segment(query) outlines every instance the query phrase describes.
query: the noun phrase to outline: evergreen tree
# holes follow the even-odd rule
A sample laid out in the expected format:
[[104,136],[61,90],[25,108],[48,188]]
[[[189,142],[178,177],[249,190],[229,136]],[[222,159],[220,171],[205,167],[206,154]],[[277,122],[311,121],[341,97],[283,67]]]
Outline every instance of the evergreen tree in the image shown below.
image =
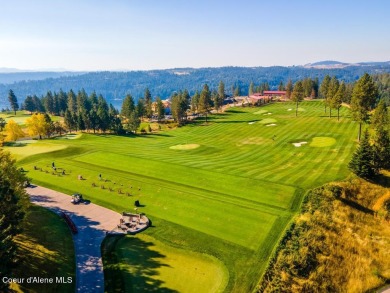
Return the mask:
[[332,100],[332,107],[336,109],[337,109],[338,113],[337,117],[339,122],[339,116],[340,118],[339,112],[345,95],[346,89],[345,84],[343,81],[339,86],[337,91],[335,95]]
[[9,90],[8,99],[11,108],[14,112],[15,116],[16,115],[16,111],[20,108],[19,107],[18,103],[17,98],[12,90],[11,89]]
[[289,79],[287,84],[286,87],[286,97],[287,99],[291,99],[291,97],[293,90],[293,84],[291,79]]
[[329,75],[326,75],[323,80],[320,86],[319,93],[320,91],[320,97],[324,99],[324,100],[325,114],[326,112],[327,104],[328,90],[331,79]]
[[352,118],[359,123],[359,128],[358,139],[360,142],[361,131],[362,127],[362,123],[368,122],[369,118],[369,112],[375,104],[377,96],[378,96],[378,92],[377,88],[370,75],[366,73],[358,80],[353,89],[352,97],[351,102],[351,106]]
[[72,89],[68,92],[67,107],[68,109],[71,113],[75,113],[77,111],[76,96]]
[[158,122],[161,122],[162,118],[163,120],[165,116],[165,110],[164,106],[160,97],[157,97],[156,100],[156,113]]
[[278,86],[278,91],[285,91],[285,87],[283,81],[281,80]]
[[128,93],[123,101],[121,111],[121,115],[128,119],[129,118],[131,113],[135,110],[135,103],[133,97],[129,94]]
[[241,95],[241,91],[240,86],[238,83],[234,90],[234,97],[242,96]]
[[146,117],[150,119],[151,118],[153,113],[152,108],[152,97],[150,92],[148,88],[145,89],[144,97],[145,109],[145,113]]
[[327,103],[329,107],[329,115],[330,119],[332,115],[331,112],[333,111],[331,110],[336,108],[335,97],[337,93],[339,85],[339,83],[335,76],[333,76],[330,81],[328,87],[326,99]]
[[[28,205],[28,198],[24,189],[24,183],[27,179],[17,168],[14,161],[9,153],[3,152],[0,148],[0,232],[0,281],[5,277],[12,276],[12,269],[15,265],[15,261],[17,258],[17,247],[14,241],[14,237],[21,231],[22,224],[26,208]],[[8,283],[4,282],[0,282],[0,292],[8,292]]]
[[254,84],[252,80],[249,87],[248,96],[249,94],[249,96],[254,94]]
[[[200,95],[199,104],[199,111],[204,114],[205,114],[206,118],[206,124],[207,122],[207,115],[210,110],[211,106],[211,96],[209,88],[207,84],[205,84],[202,91]],[[238,85],[236,89],[240,89]]]
[[385,103],[383,99],[381,99],[372,117],[372,124],[375,130],[375,137],[374,135],[375,140],[374,144],[375,162],[378,169],[390,169],[390,133],[389,135],[390,125],[389,114]]
[[291,98],[293,102],[296,102],[296,117],[298,113],[298,108],[299,102],[301,102],[304,98],[304,89],[301,81],[297,81],[294,86],[293,92],[292,93]]
[[66,127],[69,132],[73,132],[72,131],[74,128],[74,123],[72,114],[68,108],[65,112],[64,119],[64,123]]
[[127,126],[129,130],[136,134],[136,132],[140,125],[141,121],[139,117],[138,116],[137,111],[133,111],[130,115],[129,120],[128,118]]
[[360,142],[360,144],[354,153],[350,162],[349,165],[350,170],[358,176],[364,178],[368,179],[372,178],[377,174],[377,170],[375,166],[374,159],[374,154],[373,149],[369,141],[370,139],[369,134],[367,129],[364,134],[363,138]]
[[139,98],[136,106],[137,117],[141,119],[142,119],[145,114],[145,103],[143,99],[141,98]]
[[34,105],[35,108],[34,111],[39,112],[44,112],[44,108],[40,99],[39,99],[35,94],[32,98]]
[[98,108],[96,113],[98,118],[98,128],[105,133],[109,128],[110,124],[109,115],[109,111],[108,106],[106,101],[101,94],[100,96],[99,94],[98,101]]
[[58,113],[60,113],[60,115],[64,115],[65,112],[67,108],[67,96],[65,92],[61,89],[60,90],[57,96],[58,97],[57,99],[58,109]]
[[24,108],[25,110],[30,112],[31,113],[36,110],[35,107],[34,102],[32,96],[28,95],[30,96],[27,96],[24,102]]
[[197,90],[191,100],[191,111],[193,112],[197,112],[199,108],[199,105],[200,95],[198,91]]

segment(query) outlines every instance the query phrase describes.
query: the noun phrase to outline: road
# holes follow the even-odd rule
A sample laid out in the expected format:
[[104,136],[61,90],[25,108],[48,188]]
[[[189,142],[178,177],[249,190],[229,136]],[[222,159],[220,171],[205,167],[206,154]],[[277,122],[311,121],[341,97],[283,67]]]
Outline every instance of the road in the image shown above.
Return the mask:
[[73,236],[76,258],[76,291],[84,293],[94,292],[95,293],[104,292],[104,277],[100,246],[107,232],[115,228],[121,218],[121,214],[92,203],[75,205],[71,203],[71,196],[39,186],[34,186],[26,189],[32,203],[48,208],[58,213],[64,212],[68,214],[75,224],[79,232]]

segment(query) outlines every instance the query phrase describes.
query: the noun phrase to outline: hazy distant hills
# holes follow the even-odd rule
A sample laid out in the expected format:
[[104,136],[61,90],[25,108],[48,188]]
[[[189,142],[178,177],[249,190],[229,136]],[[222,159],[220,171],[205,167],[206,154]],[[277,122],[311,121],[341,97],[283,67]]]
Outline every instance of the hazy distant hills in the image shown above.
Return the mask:
[[328,61],[323,61],[312,63],[310,63],[303,66],[306,68],[329,69],[337,68],[354,67],[364,66],[373,67],[385,67],[390,66],[390,61],[384,62],[368,62],[350,63],[346,63],[337,61],[327,60]]
[[213,89],[217,89],[220,79],[225,83],[226,92],[230,94],[232,86],[240,86],[243,94],[247,94],[249,85],[252,80],[256,86],[267,81],[272,88],[276,89],[281,80],[285,83],[290,79],[294,81],[307,77],[316,78],[320,80],[327,74],[348,82],[356,80],[366,72],[373,74],[377,73],[390,72],[390,62],[366,62],[351,64],[335,61],[323,61],[301,66],[285,67],[281,66],[265,67],[236,67],[202,68],[198,69],[190,68],[183,68],[160,70],[117,72],[104,71],[100,72],[22,72],[0,73],[0,108],[8,106],[7,98],[9,89],[14,91],[20,103],[28,95],[35,94],[39,96],[44,95],[48,91],[57,92],[61,89],[68,91],[72,88],[75,92],[84,87],[88,94],[95,90],[98,94],[102,94],[107,100],[116,106],[120,106],[122,100],[126,94],[131,94],[136,99],[143,95],[145,88],[148,87],[154,97],[159,96],[164,99],[170,96],[176,91],[186,89],[192,94],[197,90],[201,90],[202,86],[206,83]]

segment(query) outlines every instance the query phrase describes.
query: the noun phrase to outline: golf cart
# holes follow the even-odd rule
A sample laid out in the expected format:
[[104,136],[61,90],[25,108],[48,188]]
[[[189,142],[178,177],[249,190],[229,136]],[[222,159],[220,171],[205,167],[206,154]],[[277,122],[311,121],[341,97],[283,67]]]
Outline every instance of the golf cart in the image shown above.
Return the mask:
[[72,197],[71,203],[76,204],[78,204],[84,202],[84,200],[81,194],[77,193],[75,194],[73,194]]

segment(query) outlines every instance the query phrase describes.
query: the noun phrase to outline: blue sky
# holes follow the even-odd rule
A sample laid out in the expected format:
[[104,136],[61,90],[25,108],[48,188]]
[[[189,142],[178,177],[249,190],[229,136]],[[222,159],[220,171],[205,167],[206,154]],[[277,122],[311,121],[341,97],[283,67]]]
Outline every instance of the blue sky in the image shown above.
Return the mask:
[[62,68],[73,70],[129,70],[158,69],[180,67],[252,66],[297,65],[324,60],[335,60],[347,62],[374,61],[390,61],[390,16],[390,0],[352,1],[275,0],[271,1],[251,0],[232,1],[208,0],[78,0],[0,0],[0,67],[31,69]]

